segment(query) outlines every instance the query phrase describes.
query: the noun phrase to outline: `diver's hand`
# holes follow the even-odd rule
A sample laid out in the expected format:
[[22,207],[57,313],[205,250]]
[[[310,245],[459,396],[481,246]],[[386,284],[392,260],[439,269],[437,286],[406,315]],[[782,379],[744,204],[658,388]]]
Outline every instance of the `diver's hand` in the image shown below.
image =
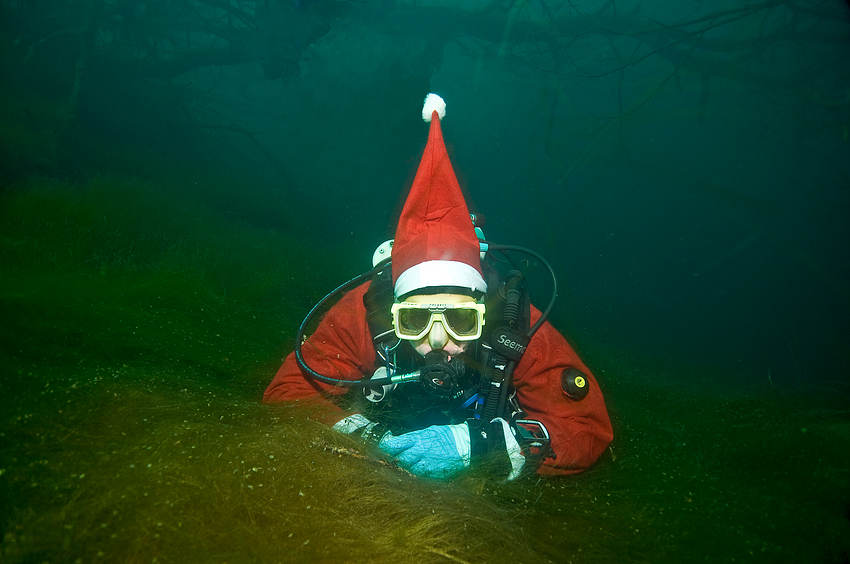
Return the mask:
[[471,451],[478,461],[481,457],[488,457],[504,466],[508,474],[505,481],[512,481],[520,475],[525,465],[526,460],[516,439],[514,430],[504,418],[495,418],[490,421],[489,426],[480,420],[476,420],[472,423],[471,442]]
[[349,416],[339,421],[331,427],[332,429],[343,434],[355,436],[359,436],[367,441],[377,444],[386,436],[392,436],[390,432],[382,425],[371,421],[361,414],[357,413]]
[[464,423],[456,425],[435,425],[422,430],[410,432],[397,436],[386,434],[380,441],[378,445],[381,450],[394,457],[399,464],[415,475],[431,477],[448,477],[470,465],[470,439],[468,426]]

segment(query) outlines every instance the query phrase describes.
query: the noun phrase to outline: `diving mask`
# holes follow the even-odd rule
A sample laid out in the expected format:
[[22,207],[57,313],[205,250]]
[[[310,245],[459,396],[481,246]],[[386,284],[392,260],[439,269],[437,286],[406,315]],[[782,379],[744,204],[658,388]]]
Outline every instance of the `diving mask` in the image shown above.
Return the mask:
[[448,334],[456,341],[470,341],[480,338],[484,322],[485,305],[474,301],[458,303],[447,303],[433,304],[408,302],[394,303],[391,310],[396,335],[401,339],[408,340],[419,340],[425,337],[431,329],[435,321],[440,321]]

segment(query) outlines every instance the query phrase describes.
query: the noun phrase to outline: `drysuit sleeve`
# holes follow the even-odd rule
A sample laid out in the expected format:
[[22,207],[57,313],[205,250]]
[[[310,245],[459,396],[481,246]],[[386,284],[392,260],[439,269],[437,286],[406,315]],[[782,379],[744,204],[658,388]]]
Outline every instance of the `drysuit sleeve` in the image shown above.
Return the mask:
[[[594,377],[562,335],[546,321],[534,335],[527,350],[515,369],[513,380],[517,395],[517,399],[527,418],[542,422],[548,430],[555,458],[546,458],[538,470],[538,474],[551,475],[572,474],[585,470],[593,464],[607,447],[613,438],[612,428],[602,393]],[[561,376],[564,370],[571,368],[578,369],[585,375],[589,385],[589,391],[583,399],[578,400],[570,399],[561,389]],[[540,311],[532,307],[532,324],[540,317]]]
[[[341,380],[359,380],[373,366],[376,354],[366,320],[366,312],[362,296],[370,286],[367,282],[344,295],[325,315],[312,335],[307,338],[302,346],[302,353],[307,364],[317,373]],[[264,403],[296,401],[314,412],[316,419],[331,426],[348,414],[334,404],[334,399],[350,389],[323,383],[303,373],[292,352],[286,358],[262,397]]]

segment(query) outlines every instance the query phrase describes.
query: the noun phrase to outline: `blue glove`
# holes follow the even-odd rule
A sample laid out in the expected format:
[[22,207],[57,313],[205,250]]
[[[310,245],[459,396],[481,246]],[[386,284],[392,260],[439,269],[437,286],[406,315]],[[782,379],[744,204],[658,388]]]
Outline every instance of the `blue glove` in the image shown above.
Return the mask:
[[468,466],[470,462],[470,438],[468,425],[464,424],[454,425],[435,425],[422,430],[410,432],[399,436],[385,435],[378,444],[379,448],[388,454],[395,457],[398,464],[416,475],[430,477],[448,477]]

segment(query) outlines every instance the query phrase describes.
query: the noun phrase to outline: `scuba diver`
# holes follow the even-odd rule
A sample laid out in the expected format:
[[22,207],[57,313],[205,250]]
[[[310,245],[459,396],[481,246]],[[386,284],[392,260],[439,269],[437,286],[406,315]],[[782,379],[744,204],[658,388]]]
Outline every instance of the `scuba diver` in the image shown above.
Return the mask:
[[[296,401],[312,410],[310,415],[339,432],[361,437],[394,459],[399,466],[418,476],[448,477],[470,466],[485,466],[509,481],[523,474],[555,475],[577,473],[593,465],[612,440],[612,429],[602,394],[593,375],[562,336],[546,320],[557,294],[557,281],[546,259],[525,248],[490,243],[483,238],[482,217],[470,214],[445,148],[440,124],[446,105],[438,95],[429,93],[422,112],[423,120],[430,123],[428,140],[414,180],[400,216],[394,240],[385,242],[373,254],[373,269],[338,287],[314,307],[299,328],[293,353],[289,355],[264,393],[263,403]],[[512,267],[512,252],[527,253],[550,270],[554,292],[544,312],[531,305],[522,272]],[[312,317],[327,309],[313,334],[304,338]],[[325,304],[342,295],[328,310]]]

